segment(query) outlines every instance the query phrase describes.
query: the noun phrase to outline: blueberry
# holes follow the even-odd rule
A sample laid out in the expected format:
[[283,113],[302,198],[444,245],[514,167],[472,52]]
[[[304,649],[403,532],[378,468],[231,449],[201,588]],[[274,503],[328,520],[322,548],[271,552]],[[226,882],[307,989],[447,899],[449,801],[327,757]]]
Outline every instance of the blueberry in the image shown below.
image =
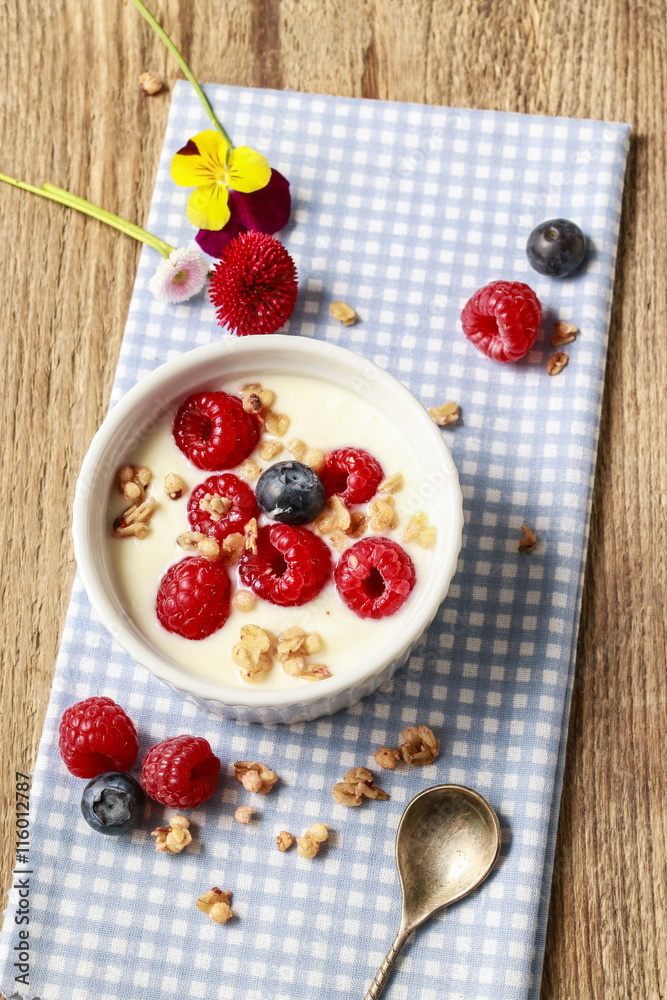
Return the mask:
[[532,231],[527,241],[526,252],[531,267],[541,274],[553,277],[565,277],[576,271],[582,263],[586,250],[586,239],[581,229],[573,222],[563,219],[554,219],[543,222]]
[[129,775],[121,772],[105,772],[92,779],[84,789],[81,804],[81,812],[87,823],[97,832],[107,835],[115,836],[131,831],[139,824],[144,814],[146,802],[145,793],[137,781]]
[[276,464],[268,468],[260,477],[257,484],[256,495],[257,502],[262,511],[273,520],[290,525],[302,525],[313,521],[321,512],[325,504],[325,493],[323,483],[317,474],[305,464],[295,461],[289,461]]

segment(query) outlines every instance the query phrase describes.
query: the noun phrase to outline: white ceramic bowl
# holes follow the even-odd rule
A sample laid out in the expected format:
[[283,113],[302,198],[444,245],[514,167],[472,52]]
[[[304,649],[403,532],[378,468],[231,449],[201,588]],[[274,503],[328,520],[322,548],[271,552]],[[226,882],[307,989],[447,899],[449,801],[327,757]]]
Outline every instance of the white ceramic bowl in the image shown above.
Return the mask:
[[[250,722],[293,723],[333,713],[369,694],[401,667],[445,597],[456,566],[462,538],[462,499],[456,468],[438,427],[408,389],[385,371],[351,351],[316,340],[278,335],[264,337],[232,338],[185,353],[146,376],[120,400],[99,429],[84,460],[75,495],[73,531],[76,560],[90,601],[117,642],[139,663],[184,696],[223,716]],[[431,505],[438,538],[426,577],[418,579],[400,637],[389,637],[342,674],[292,690],[240,689],[195,676],[160,652],[133,622],[114,584],[107,541],[109,497],[117,470],[160,418],[191,393],[230,378],[246,381],[258,373],[307,375],[359,393],[413,442],[425,474],[419,486],[424,498],[437,495],[438,502]]]

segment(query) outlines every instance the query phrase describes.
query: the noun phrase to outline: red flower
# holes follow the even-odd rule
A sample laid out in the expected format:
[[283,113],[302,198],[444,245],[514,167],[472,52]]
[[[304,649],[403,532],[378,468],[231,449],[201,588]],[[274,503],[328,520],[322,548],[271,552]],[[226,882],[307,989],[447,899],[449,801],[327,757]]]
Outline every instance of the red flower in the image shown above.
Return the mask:
[[222,257],[213,269],[209,286],[210,297],[215,306],[218,323],[229,328],[239,336],[274,333],[293,312],[297,294],[297,275],[294,263],[284,246],[272,236],[248,231],[236,237],[223,252]]
[[196,237],[196,243],[210,256],[220,258],[225,249],[234,238],[248,231],[253,231],[269,235],[273,235],[285,226],[290,218],[291,206],[290,185],[286,178],[276,170],[272,168],[270,181],[263,189],[250,193],[244,193],[231,189],[228,194],[228,204],[231,214],[229,220],[223,228],[217,231],[200,229]]

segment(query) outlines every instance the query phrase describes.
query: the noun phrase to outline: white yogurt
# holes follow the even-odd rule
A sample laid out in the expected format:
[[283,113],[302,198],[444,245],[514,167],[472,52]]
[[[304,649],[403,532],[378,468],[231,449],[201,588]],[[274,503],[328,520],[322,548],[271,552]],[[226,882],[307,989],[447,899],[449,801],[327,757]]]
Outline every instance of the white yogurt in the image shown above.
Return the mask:
[[[240,688],[248,688],[231,657],[231,647],[238,642],[241,625],[253,623],[276,634],[295,624],[322,637],[323,650],[308,660],[326,665],[332,675],[340,674],[370,652],[378,636],[401,635],[403,618],[412,601],[419,600],[420,584],[433,553],[414,543],[403,543],[401,534],[415,508],[406,504],[425,479],[414,447],[392,423],[354,393],[322,381],[298,376],[258,376],[250,378],[278,394],[273,409],[290,417],[290,426],[281,440],[285,444],[298,437],[309,446],[327,451],[344,447],[362,447],[381,463],[386,477],[401,472],[406,488],[394,496],[399,522],[398,529],[388,533],[408,550],[416,568],[417,582],[406,604],[393,616],[375,621],[358,618],[342,601],[330,582],[316,599],[302,607],[282,608],[258,598],[254,609],[244,614],[233,607],[225,626],[204,640],[189,641],[164,629],[156,619],[155,602],[160,580],[167,568],[188,554],[176,544],[177,535],[192,530],[186,515],[189,491],[214,473],[199,470],[177,449],[172,436],[173,413],[160,422],[127,460],[128,464],[149,467],[153,476],[148,492],[159,503],[150,523],[150,532],[145,539],[109,537],[113,572],[127,608],[138,627],[160,651],[193,674]],[[292,688],[314,683],[285,675],[277,661],[270,673],[252,688]],[[180,474],[189,488],[180,500],[172,501],[161,490],[165,475],[170,472]],[[127,506],[127,501],[116,491],[110,499],[110,524]],[[256,451],[251,456],[261,468],[293,458],[286,449],[269,462],[261,462]],[[239,384],[226,382],[208,387],[238,394]],[[229,571],[234,587],[242,587],[235,567]],[[428,500],[420,508],[431,518]],[[334,565],[340,553],[333,552]]]

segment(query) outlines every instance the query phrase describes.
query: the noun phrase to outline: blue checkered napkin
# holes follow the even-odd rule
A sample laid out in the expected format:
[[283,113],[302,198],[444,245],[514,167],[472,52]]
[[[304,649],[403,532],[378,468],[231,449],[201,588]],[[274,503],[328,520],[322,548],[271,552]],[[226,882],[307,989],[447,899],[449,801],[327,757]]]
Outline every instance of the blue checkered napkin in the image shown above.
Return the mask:
[[[33,783],[31,983],[18,994],[48,1000],[218,1000],[308,1000],[363,995],[398,927],[399,889],[393,857],[395,831],[405,803],[424,787],[444,780],[472,785],[488,797],[502,819],[503,849],[498,870],[478,893],[424,927],[405,952],[387,995],[394,1000],[523,1000],[538,997],[577,632],[628,134],[627,126],[215,86],[208,93],[235,141],[259,148],[292,183],[294,218],[281,236],[298,265],[301,292],[288,332],[342,343],[395,373],[427,406],[456,399],[462,411],[462,424],[444,432],[460,471],[466,523],[458,573],[440,613],[405,668],[375,695],[333,718],[281,729],[244,726],[207,715],[152,678],[113,643],[75,582]],[[259,803],[260,821],[244,828],[232,820],[235,805],[249,796],[227,778],[214,799],[194,813],[195,841],[181,856],[155,855],[149,832],[167,813],[155,804],[140,832],[119,841],[94,834],[77,815],[82,782],[68,775],[57,754],[57,725],[65,706],[99,691],[118,699],[139,726],[143,753],[155,740],[184,731],[206,736],[228,769],[234,758],[263,759],[279,772],[282,784]],[[143,249],[113,393],[114,402],[145,373],[184,351],[223,336],[204,296],[178,307],[156,303],[147,289],[158,255]],[[459,310],[475,288],[497,277],[527,280],[546,307],[545,333],[522,364],[502,366],[485,359],[460,334]],[[370,763],[378,745],[393,744],[406,724],[430,724],[444,743],[435,765],[382,774],[391,800],[348,810],[332,803],[331,787],[351,765]],[[171,154],[208,122],[190,86],[181,82],[175,90],[147,228],[180,246],[193,237],[184,214],[188,194],[168,177]],[[529,269],[524,251],[527,235],[537,222],[560,215],[577,221],[591,240],[587,264],[575,279],[547,280]],[[336,835],[314,862],[278,853],[271,839],[282,828],[300,833],[316,820],[329,822]],[[564,373],[552,379],[544,371],[553,319],[572,320],[580,329]],[[237,921],[218,927],[194,908],[195,897],[215,884],[232,891]],[[2,937],[0,989],[14,993],[15,889]],[[328,303],[342,297],[356,308],[361,321],[348,329],[330,319]],[[516,553],[523,522],[537,530],[540,545],[527,556]]]

